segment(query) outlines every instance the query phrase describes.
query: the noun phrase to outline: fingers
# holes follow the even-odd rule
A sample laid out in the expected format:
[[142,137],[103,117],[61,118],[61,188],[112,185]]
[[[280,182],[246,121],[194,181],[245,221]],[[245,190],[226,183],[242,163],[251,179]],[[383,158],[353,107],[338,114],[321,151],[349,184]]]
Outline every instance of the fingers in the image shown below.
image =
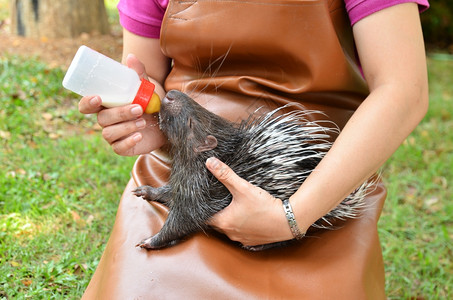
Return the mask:
[[136,56],[132,54],[128,54],[126,58],[126,65],[130,68],[136,71],[140,78],[147,77],[146,72],[145,65],[135,57]]
[[147,125],[146,119],[139,117],[143,115],[143,110],[140,105],[128,105],[125,106],[99,110],[97,117],[99,125],[103,128],[102,133],[103,138],[111,145],[114,152],[120,155],[134,155],[135,151],[134,147],[143,139],[143,134],[137,131],[145,129]]
[[147,123],[142,117],[138,119],[134,120],[117,124],[111,125],[103,128],[102,133],[103,138],[110,144],[112,144],[117,141],[131,135],[132,133],[136,132],[145,128]]
[[128,106],[112,108],[103,110],[98,113],[98,122],[103,129],[102,134],[104,139],[111,145],[114,152],[120,155],[134,155],[134,148],[143,138],[143,134],[137,131],[145,129],[147,125],[146,119],[140,117],[143,113],[142,108],[138,105],[128,105]]
[[206,165],[210,172],[233,194],[233,197],[238,190],[239,193],[242,189],[246,188],[247,182],[236,174],[231,168],[216,158],[212,157],[207,159]]
[[104,127],[123,122],[134,120],[141,116],[143,114],[143,110],[140,105],[133,104],[135,105],[129,105],[101,110],[98,114],[98,122],[101,127]]
[[83,97],[79,102],[79,111],[84,114],[91,114],[99,112],[102,108],[102,103],[101,99],[97,96],[86,96],[88,97]]
[[[99,96],[87,96],[82,98],[79,102],[79,111],[84,114],[91,114],[100,112],[103,108],[102,106],[102,102]],[[133,54],[129,54],[126,59],[127,66],[132,69],[136,71],[141,78],[147,78],[146,71],[144,64],[139,61]],[[141,113],[137,113],[137,117],[141,115]],[[124,113],[123,111],[119,113]]]
[[136,155],[135,149],[134,148],[143,138],[142,134],[138,132],[135,133],[121,140],[115,142],[111,144],[113,150],[116,154],[124,156],[129,156]]

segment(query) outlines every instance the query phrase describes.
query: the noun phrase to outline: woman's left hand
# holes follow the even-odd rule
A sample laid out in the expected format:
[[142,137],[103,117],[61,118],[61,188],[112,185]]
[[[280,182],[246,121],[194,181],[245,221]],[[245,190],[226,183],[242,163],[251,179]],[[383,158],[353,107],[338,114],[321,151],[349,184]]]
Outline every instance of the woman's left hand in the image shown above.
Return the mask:
[[216,158],[212,157],[206,161],[206,166],[215,177],[222,183],[223,183],[233,196],[232,202],[225,209],[214,215],[209,224],[219,231],[225,234],[232,240],[240,242],[245,246],[252,246],[288,240],[293,238],[287,221],[285,215],[281,200],[274,197],[264,190],[258,187],[253,185],[237,175],[231,168]]

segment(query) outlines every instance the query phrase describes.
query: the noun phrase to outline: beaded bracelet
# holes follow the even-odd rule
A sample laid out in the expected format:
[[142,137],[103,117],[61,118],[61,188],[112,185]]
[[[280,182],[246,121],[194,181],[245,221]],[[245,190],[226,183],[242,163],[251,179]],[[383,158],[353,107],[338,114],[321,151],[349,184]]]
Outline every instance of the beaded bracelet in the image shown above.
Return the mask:
[[305,235],[305,233],[301,233],[301,232],[298,226],[290,203],[288,199],[284,200],[283,201],[283,206],[285,213],[287,219],[290,227],[290,229],[295,239],[298,240],[302,239]]

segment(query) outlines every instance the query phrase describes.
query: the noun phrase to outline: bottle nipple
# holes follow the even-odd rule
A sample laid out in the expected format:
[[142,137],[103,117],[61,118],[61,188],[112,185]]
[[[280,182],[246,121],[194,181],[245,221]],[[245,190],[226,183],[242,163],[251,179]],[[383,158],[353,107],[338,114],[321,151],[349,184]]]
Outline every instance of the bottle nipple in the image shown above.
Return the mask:
[[160,111],[161,100],[157,93],[153,93],[153,94],[145,110],[145,113],[150,114],[155,113]]

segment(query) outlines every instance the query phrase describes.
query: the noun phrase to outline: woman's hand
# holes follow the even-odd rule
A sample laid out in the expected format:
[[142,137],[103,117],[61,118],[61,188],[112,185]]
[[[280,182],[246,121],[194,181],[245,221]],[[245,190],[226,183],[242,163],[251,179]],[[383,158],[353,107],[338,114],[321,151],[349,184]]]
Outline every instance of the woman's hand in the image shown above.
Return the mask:
[[[147,153],[164,145],[166,139],[159,129],[157,115],[143,114],[142,108],[136,104],[127,105],[108,109],[103,107],[102,108],[100,96],[82,97],[79,103],[79,112],[86,114],[98,113],[98,124],[103,128],[102,134],[104,138],[112,147],[115,153],[126,156],[132,156]],[[126,64],[137,72],[140,78],[147,78],[144,65],[133,55],[129,55],[126,60]]]
[[206,165],[209,170],[218,180],[224,184],[231,193],[233,197],[231,204],[223,210],[218,213],[211,219],[210,224],[217,230],[225,234],[232,240],[240,242],[245,246],[252,246],[288,240],[292,239],[293,237],[286,219],[281,200],[275,198],[264,190],[253,185],[240,177],[230,168],[222,162],[217,159],[212,157],[207,160]]

